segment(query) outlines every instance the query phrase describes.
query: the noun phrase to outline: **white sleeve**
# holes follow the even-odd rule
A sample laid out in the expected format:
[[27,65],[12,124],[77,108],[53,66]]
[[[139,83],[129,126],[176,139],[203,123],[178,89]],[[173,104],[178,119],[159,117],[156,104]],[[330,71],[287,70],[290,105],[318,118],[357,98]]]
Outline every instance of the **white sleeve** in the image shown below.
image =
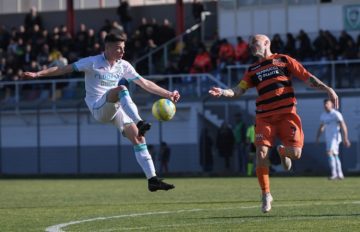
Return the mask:
[[79,72],[83,72],[90,69],[93,65],[93,61],[92,61],[91,57],[86,57],[88,58],[84,58],[77,61],[72,65],[74,70],[75,71]]
[[338,122],[340,122],[344,121],[342,114],[340,112],[336,111],[336,115]]
[[123,77],[129,82],[133,81],[140,78],[142,77],[137,73],[135,69],[129,62],[125,61],[124,62],[124,75]]

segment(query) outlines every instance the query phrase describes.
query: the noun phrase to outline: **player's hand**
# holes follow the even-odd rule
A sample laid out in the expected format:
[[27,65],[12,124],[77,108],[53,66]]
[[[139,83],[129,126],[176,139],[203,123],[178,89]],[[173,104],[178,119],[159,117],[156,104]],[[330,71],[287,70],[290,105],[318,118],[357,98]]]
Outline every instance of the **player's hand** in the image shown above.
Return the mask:
[[33,79],[38,77],[38,74],[35,72],[24,72],[22,77],[26,79]]
[[345,147],[349,148],[351,145],[350,141],[348,139],[344,139],[344,141],[343,142]]
[[211,96],[218,97],[222,96],[223,92],[223,90],[221,88],[217,87],[212,87],[209,91],[209,93]]
[[177,90],[173,90],[175,91],[171,92],[170,96],[170,100],[174,102],[174,103],[178,102],[179,98],[180,100],[180,95],[178,91]]
[[328,91],[328,95],[330,100],[333,102],[334,106],[335,109],[339,109],[339,101],[338,96],[335,91],[331,88],[329,88]]

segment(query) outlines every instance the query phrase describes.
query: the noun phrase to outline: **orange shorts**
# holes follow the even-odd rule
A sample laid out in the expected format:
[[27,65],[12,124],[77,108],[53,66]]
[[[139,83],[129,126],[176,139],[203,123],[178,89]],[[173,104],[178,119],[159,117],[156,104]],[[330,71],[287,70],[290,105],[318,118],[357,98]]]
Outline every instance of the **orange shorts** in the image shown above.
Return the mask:
[[295,113],[286,113],[284,114],[279,114],[261,118],[257,117],[256,119],[255,134],[255,143],[257,146],[262,145],[272,147],[274,143],[275,138],[279,138],[284,146],[298,147],[302,149],[304,141],[304,136],[302,128],[301,121],[300,117]]

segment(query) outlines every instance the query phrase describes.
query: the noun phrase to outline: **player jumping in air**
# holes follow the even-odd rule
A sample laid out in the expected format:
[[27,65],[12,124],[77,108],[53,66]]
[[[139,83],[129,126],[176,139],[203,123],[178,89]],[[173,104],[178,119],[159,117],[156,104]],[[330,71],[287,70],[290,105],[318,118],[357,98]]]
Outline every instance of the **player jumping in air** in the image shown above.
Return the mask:
[[239,97],[245,93],[248,88],[256,87],[258,94],[256,101],[256,115],[255,140],[257,161],[256,172],[259,184],[262,191],[262,212],[266,213],[270,211],[273,198],[270,192],[269,169],[269,148],[273,146],[275,137],[280,139],[283,145],[279,145],[277,149],[280,155],[283,166],[285,170],[290,170],[292,164],[291,159],[300,159],[304,140],[301,122],[300,118],[296,112],[296,101],[292,84],[292,75],[302,80],[311,87],[327,92],[335,107],[338,108],[338,97],[334,90],[326,85],[313,75],[306,70],[303,66],[294,59],[289,56],[281,54],[273,54],[270,49],[270,41],[268,37],[264,35],[255,35],[251,40],[249,44],[252,54],[259,58],[258,62],[251,65],[247,70],[244,77],[237,86],[231,89],[222,89],[218,87],[214,87],[209,90],[210,95],[217,97]]
[[343,142],[346,147],[350,147],[350,142],[348,138],[348,132],[347,127],[342,115],[339,111],[335,110],[332,102],[327,98],[324,102],[324,106],[325,112],[321,113],[320,119],[321,123],[317,133],[316,140],[317,144],[319,141],[319,139],[323,131],[325,130],[326,150],[328,157],[331,173],[330,180],[345,179],[342,171],[341,162],[339,158],[339,145],[342,141],[342,137],[340,131],[340,127],[343,134]]
[[149,92],[169,99],[175,102],[179,100],[180,96],[177,91],[171,92],[162,88],[154,83],[141,77],[135,70],[130,63],[122,59],[125,51],[125,39],[122,35],[108,34],[105,39],[105,51],[101,54],[84,58],[72,64],[62,67],[53,67],[37,72],[25,72],[24,76],[28,78],[38,78],[52,76],[59,76],[76,71],[80,71],[85,73],[85,84],[86,94],[85,101],[94,118],[98,121],[104,123],[111,123],[121,131],[132,143],[137,161],[142,168],[148,180],[148,188],[150,191],[167,190],[174,188],[174,186],[166,183],[157,177],[152,159],[148,151],[144,135],[146,131],[150,129],[150,124],[142,120],[139,115],[137,107],[133,102],[126,87],[118,84],[119,80],[123,78],[130,82],[133,82]]

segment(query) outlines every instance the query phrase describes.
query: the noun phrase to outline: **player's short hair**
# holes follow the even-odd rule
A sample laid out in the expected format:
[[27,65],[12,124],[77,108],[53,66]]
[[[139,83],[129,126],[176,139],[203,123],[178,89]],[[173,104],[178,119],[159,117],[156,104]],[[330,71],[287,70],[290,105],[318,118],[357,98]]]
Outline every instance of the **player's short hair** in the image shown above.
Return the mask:
[[328,101],[333,102],[329,99],[324,99],[323,103],[326,104]]
[[125,42],[126,41],[126,37],[120,34],[115,34],[111,33],[107,35],[106,36],[104,42],[107,43],[121,42]]

